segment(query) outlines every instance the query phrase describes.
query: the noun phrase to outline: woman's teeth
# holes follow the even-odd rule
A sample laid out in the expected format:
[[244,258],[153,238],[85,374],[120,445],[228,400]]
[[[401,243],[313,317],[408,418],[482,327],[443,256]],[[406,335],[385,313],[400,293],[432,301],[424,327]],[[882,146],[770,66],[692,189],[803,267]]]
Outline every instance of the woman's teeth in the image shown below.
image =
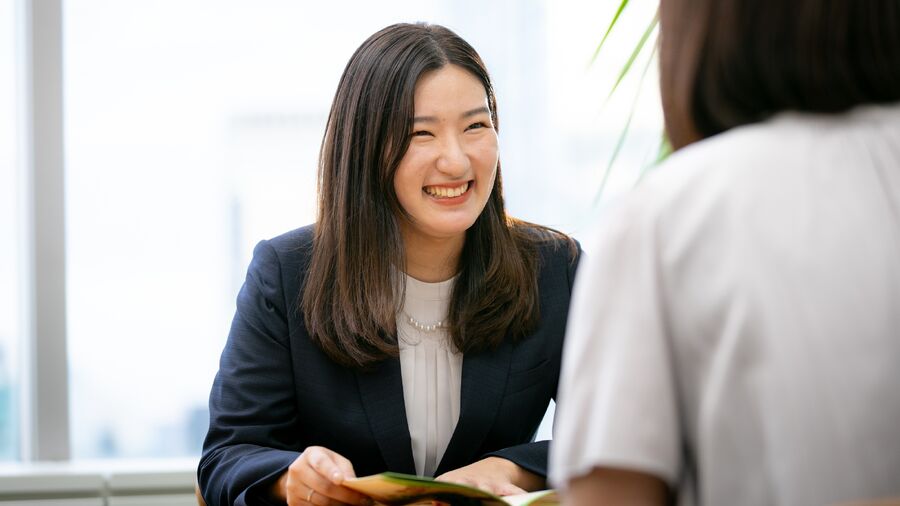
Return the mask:
[[450,198],[457,197],[466,192],[469,186],[469,181],[459,186],[454,188],[431,186],[427,186],[423,188],[425,192],[432,196],[440,198]]

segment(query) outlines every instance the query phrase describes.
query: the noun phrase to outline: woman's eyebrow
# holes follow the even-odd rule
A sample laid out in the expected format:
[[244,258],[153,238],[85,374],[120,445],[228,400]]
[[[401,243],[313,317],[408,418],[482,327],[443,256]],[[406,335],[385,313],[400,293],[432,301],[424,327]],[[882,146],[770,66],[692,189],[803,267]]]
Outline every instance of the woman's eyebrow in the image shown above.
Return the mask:
[[[460,115],[461,118],[468,118],[480,114],[490,114],[490,110],[486,106],[482,106],[477,108],[472,109],[465,112]],[[413,119],[413,123],[417,123],[421,122],[426,123],[433,123],[438,121],[438,118],[435,116],[415,116]]]
[[477,108],[467,111],[461,115],[462,118],[466,118],[480,114],[490,114],[490,110],[485,106],[482,106]]

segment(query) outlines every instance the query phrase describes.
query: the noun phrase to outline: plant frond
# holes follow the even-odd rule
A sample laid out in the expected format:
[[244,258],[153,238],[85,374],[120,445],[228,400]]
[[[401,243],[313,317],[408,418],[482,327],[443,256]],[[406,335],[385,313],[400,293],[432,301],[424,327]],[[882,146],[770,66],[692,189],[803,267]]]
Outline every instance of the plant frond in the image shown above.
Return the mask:
[[632,102],[626,122],[618,138],[612,154],[604,172],[602,179],[594,200],[595,206],[600,200],[612,170],[613,166],[619,155],[630,130],[631,123],[637,107],[637,103],[641,95],[643,84],[650,66],[654,62],[657,49],[654,44],[654,48],[648,59],[642,71],[636,91],[634,96]]
[[594,52],[589,62],[589,66],[594,62],[616,23],[622,13],[630,0],[622,0],[616,12],[605,33],[597,47]]
[[614,84],[608,95],[607,100],[611,97],[630,69],[634,62],[641,53],[651,35],[658,25],[659,19],[658,11],[642,35],[637,45],[633,50],[625,64],[620,71]]
[[639,184],[647,174],[654,169],[669,156],[673,153],[673,149],[664,128],[660,135],[660,143],[655,158],[653,162],[642,167],[641,171],[635,183],[635,185]]

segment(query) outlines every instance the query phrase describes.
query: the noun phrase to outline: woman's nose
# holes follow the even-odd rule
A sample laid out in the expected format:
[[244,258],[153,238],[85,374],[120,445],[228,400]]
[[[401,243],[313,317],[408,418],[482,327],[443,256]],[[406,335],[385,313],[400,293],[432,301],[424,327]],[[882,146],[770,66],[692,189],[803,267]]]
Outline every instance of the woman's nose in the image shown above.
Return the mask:
[[438,170],[447,174],[455,176],[460,175],[465,175],[469,168],[469,159],[461,142],[457,139],[448,139],[443,145],[437,163]]

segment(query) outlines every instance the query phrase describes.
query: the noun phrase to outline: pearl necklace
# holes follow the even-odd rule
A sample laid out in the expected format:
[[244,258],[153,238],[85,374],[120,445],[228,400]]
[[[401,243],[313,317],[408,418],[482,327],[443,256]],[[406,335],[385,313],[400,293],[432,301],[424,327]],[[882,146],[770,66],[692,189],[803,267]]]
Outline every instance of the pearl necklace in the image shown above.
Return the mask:
[[423,323],[419,321],[410,315],[405,311],[403,311],[404,316],[406,317],[407,321],[411,326],[420,331],[428,333],[433,332],[439,329],[445,329],[444,321],[439,321],[432,323]]

